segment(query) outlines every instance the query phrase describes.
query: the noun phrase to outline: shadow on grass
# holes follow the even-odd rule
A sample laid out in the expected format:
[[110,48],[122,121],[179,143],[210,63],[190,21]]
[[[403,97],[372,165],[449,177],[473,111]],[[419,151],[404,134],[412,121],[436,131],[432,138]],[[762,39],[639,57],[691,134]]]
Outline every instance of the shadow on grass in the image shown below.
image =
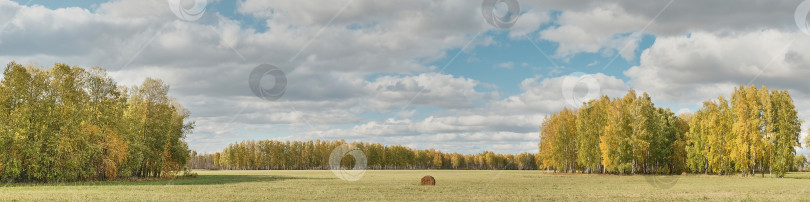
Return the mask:
[[785,178],[803,179],[810,179],[810,172],[788,172],[787,174],[786,172]]
[[148,186],[185,185],[214,185],[257,182],[267,182],[302,179],[311,180],[320,180],[331,179],[329,178],[315,178],[297,177],[283,176],[261,175],[202,175],[195,177],[179,177],[172,179],[140,179],[136,181],[114,181],[92,182],[51,183],[13,183],[7,184],[7,187],[47,186]]

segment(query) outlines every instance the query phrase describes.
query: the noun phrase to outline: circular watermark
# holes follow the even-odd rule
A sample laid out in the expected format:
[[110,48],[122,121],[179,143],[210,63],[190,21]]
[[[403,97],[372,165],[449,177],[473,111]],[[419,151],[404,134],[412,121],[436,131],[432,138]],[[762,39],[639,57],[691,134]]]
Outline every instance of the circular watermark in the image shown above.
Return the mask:
[[280,68],[267,64],[261,64],[253,69],[249,77],[249,85],[253,93],[260,98],[271,101],[279,99],[286,92],[287,80],[286,75]]
[[794,18],[797,28],[802,32],[806,34],[810,35],[810,25],[808,25],[807,20],[808,14],[810,14],[810,0],[805,0],[797,6],[796,10],[794,14]]
[[676,174],[676,175],[654,174],[646,174],[648,175],[644,175],[645,181],[652,186],[659,189],[668,189],[674,186],[678,181],[681,176]]
[[[593,99],[597,99],[601,93],[601,87],[597,79],[590,75],[580,72],[574,72],[565,77],[561,86],[563,96],[567,103],[571,106],[575,108],[581,107],[583,103]],[[581,85],[585,85],[587,91],[583,95],[581,92],[583,89],[577,87]]]
[[[167,0],[170,10],[179,18],[185,21],[195,21],[201,18],[205,12],[207,4],[207,0],[193,0],[193,5],[189,8],[182,6],[183,0]],[[189,1],[191,0],[186,0]]]
[[[356,181],[362,178],[365,172],[367,165],[367,158],[364,152],[352,145],[344,144],[333,149],[329,158],[329,167],[332,172],[339,178],[348,181]],[[354,165],[352,169],[347,169],[341,166],[341,162],[347,154],[352,156],[354,159]]]
[[520,8],[519,3],[515,0],[484,0],[482,4],[482,14],[485,19],[487,23],[498,28],[507,29],[513,26],[516,22],[519,16],[520,12]]

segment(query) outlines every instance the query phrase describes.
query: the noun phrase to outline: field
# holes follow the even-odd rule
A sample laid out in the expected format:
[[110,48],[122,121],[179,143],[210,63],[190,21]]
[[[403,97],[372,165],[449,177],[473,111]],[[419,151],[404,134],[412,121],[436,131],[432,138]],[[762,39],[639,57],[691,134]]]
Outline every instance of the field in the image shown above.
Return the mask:
[[[602,201],[649,200],[778,201],[810,201],[810,173],[791,173],[785,178],[754,177],[690,175],[682,176],[634,176],[567,174],[554,174],[541,171],[403,170],[366,171],[361,180],[351,182],[339,179],[332,172],[328,171],[195,171],[199,177],[157,181],[54,184],[41,185],[35,184],[5,184],[0,190],[0,200],[38,201],[43,200],[76,201],[98,200],[109,201],[140,201],[147,200],[170,201],[268,201],[334,200],[389,201],[432,201],[436,200],[463,201],[478,200],[482,201],[571,200],[598,200]],[[437,186],[418,186],[420,178],[425,175],[433,175],[437,181]]]

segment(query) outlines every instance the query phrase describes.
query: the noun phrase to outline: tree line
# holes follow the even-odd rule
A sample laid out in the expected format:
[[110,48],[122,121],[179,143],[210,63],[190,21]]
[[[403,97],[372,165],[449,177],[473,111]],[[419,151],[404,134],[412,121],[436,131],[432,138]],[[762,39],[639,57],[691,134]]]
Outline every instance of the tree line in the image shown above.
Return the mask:
[[703,108],[692,117],[689,139],[691,144],[687,148],[689,169],[694,172],[729,173],[739,172],[743,175],[752,175],[759,171],[763,175],[767,172],[782,177],[794,164],[795,147],[800,147],[799,139],[801,131],[801,121],[798,116],[791,97],[787,91],[769,90],[763,86],[760,90],[753,86],[746,87],[740,86],[732,94],[730,102],[721,96],[715,101],[707,101],[703,103]]
[[[476,154],[443,153],[434,149],[415,150],[405,146],[397,145],[388,146],[377,143],[354,142],[348,143],[342,140],[336,141],[325,141],[321,140],[309,141],[289,141],[261,140],[259,141],[244,141],[228,145],[223,151],[210,154],[198,154],[192,150],[192,157],[189,164],[192,169],[235,169],[270,170],[330,169],[329,160],[331,154],[334,149],[345,144],[349,144],[362,151],[367,162],[367,169],[500,169],[523,170],[537,170],[535,154],[523,153],[515,155],[511,154],[499,154],[489,151]],[[342,166],[351,168],[354,164],[354,158],[350,155],[344,155],[341,161]]]
[[184,169],[190,153],[184,138],[193,128],[193,122],[186,122],[189,112],[168,95],[169,86],[159,80],[147,79],[139,86],[127,87],[118,86],[101,67],[85,68],[56,63],[52,68],[42,69],[29,65],[24,66],[11,61],[5,68],[0,86],[0,143],[0,180],[7,182],[53,182],[106,180],[124,177],[160,177]]
[[674,115],[670,110],[655,107],[648,95],[637,96],[635,91],[631,90],[622,98],[611,99],[605,96],[587,102],[579,109],[564,109],[547,117],[541,125],[539,153],[540,168],[564,172],[610,173],[645,174],[661,173],[667,174],[684,170],[686,138],[685,134],[689,127],[685,120]]
[[622,98],[611,99],[606,96],[586,102],[580,109],[566,109],[546,117],[541,126],[538,161],[539,168],[565,172],[611,173],[628,174],[666,174],[686,172],[727,175],[738,173],[744,176],[767,172],[780,177],[796,165],[795,147],[800,147],[799,139],[801,123],[788,91],[769,90],[763,86],[759,88],[738,86],[734,91],[729,102],[722,96],[715,100],[704,102],[702,108],[694,114],[682,114],[677,116],[668,109],[656,107],[646,93],[640,96],[632,89]]

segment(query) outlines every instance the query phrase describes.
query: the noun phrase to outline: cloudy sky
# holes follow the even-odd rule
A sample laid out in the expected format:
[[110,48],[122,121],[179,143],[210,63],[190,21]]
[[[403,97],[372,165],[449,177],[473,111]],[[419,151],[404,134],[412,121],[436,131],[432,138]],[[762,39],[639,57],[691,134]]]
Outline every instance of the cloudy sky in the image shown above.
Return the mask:
[[[160,78],[172,86],[171,94],[190,111],[198,126],[187,139],[191,148],[203,152],[217,152],[231,142],[252,139],[304,140],[316,139],[339,139],[398,144],[419,148],[434,148],[448,152],[476,153],[487,150],[505,153],[537,152],[539,126],[544,116],[598,94],[621,96],[630,88],[649,93],[657,105],[679,112],[696,112],[702,101],[729,95],[737,85],[759,85],[791,91],[801,119],[810,120],[810,34],[806,21],[810,7],[801,0],[767,0],[713,1],[696,0],[628,1],[553,0],[517,2],[519,9],[502,4],[486,7],[481,0],[329,0],[319,1],[273,0],[115,0],[110,2],[90,0],[0,0],[0,63],[15,62],[48,66],[58,62],[85,67],[102,66],[123,86],[137,85],[147,77]],[[250,83],[251,74],[260,64],[270,64],[287,79],[283,94],[272,89],[283,80],[279,75],[259,74],[255,89],[272,95],[253,93]],[[485,12],[501,18],[513,13],[517,20],[486,17]]]

